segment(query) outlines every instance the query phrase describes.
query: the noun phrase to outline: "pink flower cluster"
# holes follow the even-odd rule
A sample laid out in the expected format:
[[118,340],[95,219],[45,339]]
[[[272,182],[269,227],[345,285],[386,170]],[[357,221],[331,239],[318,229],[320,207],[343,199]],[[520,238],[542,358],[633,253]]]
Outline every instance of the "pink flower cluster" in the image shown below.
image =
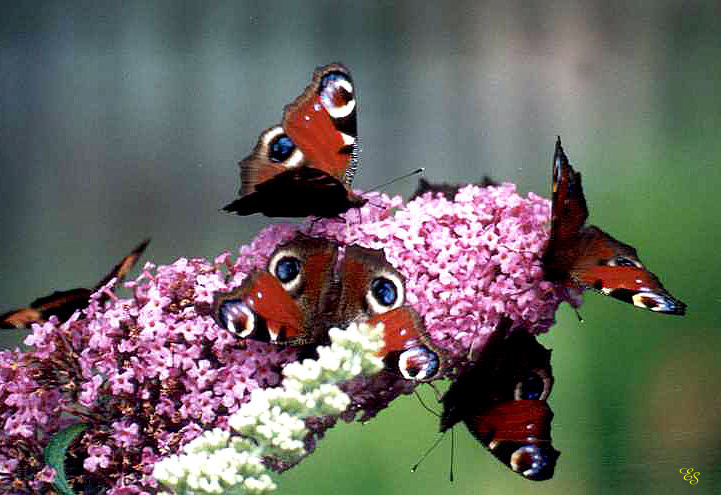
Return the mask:
[[[204,429],[227,426],[227,416],[238,410],[255,388],[276,386],[280,380],[282,364],[295,359],[295,350],[251,341],[241,341],[217,326],[207,313],[215,291],[227,289],[225,278],[234,276],[227,253],[217,258],[213,264],[200,260],[181,259],[169,266],[155,267],[148,263],[139,279],[126,285],[133,289],[132,299],[118,299],[107,286],[93,296],[88,308],[62,324],[55,318],[42,325],[35,325],[25,342],[36,349],[32,352],[0,352],[0,466],[0,493],[38,493],[47,491],[54,478],[43,469],[43,450],[53,435],[71,425],[81,423],[90,425],[69,455],[68,472],[76,475],[76,489],[79,494],[89,486],[105,486],[110,494],[149,493],[157,491],[157,482],[150,477],[154,463],[199,435]],[[97,301],[101,292],[112,296],[104,306]]]
[[[199,435],[204,428],[227,427],[227,417],[247,401],[253,388],[277,386],[283,365],[298,358],[294,349],[239,339],[217,326],[209,314],[215,292],[237,287],[252,268],[263,268],[277,244],[293,239],[299,231],[384,251],[388,260],[405,276],[409,303],[423,316],[429,336],[454,366],[463,367],[470,354],[480,350],[504,314],[519,327],[536,334],[547,330],[552,323],[554,312],[567,293],[542,279],[540,257],[548,236],[549,202],[532,194],[525,199],[517,195],[513,185],[493,187],[469,186],[461,189],[453,201],[427,193],[402,207],[402,200],[372,193],[366,207],[346,213],[346,222],[335,220],[308,221],[302,225],[274,225],[263,230],[249,246],[243,246],[235,263],[227,252],[212,261],[180,259],[167,267],[147,264],[138,279],[125,285],[134,292],[129,300],[115,297],[109,284],[95,294],[88,308],[62,323],[54,318],[44,325],[34,325],[26,343],[34,347],[33,352],[0,352],[0,493],[35,493],[48,489],[55,473],[43,464],[42,451],[54,434],[76,423],[90,425],[71,449],[69,470],[81,492],[83,486],[105,486],[108,494],[153,493],[159,488],[150,475],[154,463]],[[343,386],[353,402],[341,419],[352,421],[359,411],[367,421],[401,393],[409,393],[416,385],[384,371],[377,377],[362,377]],[[306,422],[311,432],[306,442],[308,451],[337,418],[312,418]],[[269,459],[268,464],[280,470],[290,467]],[[99,294],[108,294],[108,301],[100,303]]]
[[255,253],[261,268],[277,244],[293,238],[299,230],[309,235],[327,237],[346,245],[355,244],[374,249],[383,249],[387,260],[405,276],[408,302],[423,316],[428,333],[434,344],[447,353],[451,362],[462,365],[464,360],[477,354],[504,316],[514,321],[512,329],[521,328],[534,334],[546,332],[554,322],[554,313],[564,299],[575,306],[581,304],[567,290],[543,279],[543,271],[540,260],[547,241],[551,206],[548,200],[531,193],[525,199],[518,195],[513,184],[508,183],[498,186],[467,185],[459,190],[453,201],[440,194],[428,192],[412,201],[393,214],[394,209],[403,206],[402,199],[369,193],[370,203],[360,210],[349,210],[342,223],[336,220],[309,220],[299,229],[294,225],[278,225],[262,230],[246,253]]

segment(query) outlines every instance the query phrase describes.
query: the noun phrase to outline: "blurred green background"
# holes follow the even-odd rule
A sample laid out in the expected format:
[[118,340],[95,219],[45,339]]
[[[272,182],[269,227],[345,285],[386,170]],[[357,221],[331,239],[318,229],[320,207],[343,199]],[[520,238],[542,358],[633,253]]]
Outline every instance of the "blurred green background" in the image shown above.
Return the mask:
[[[248,242],[269,220],[259,216],[240,218],[217,211],[235,196],[239,182],[236,162],[249,152],[261,130],[280,121],[283,106],[299,94],[316,66],[339,60],[351,67],[357,87],[364,162],[354,185],[365,190],[421,165],[431,180],[469,182],[485,174],[548,197],[554,139],[560,134],[573,165],[582,172],[592,222],[637,248],[643,261],[689,309],[686,318],[657,315],[588,293],[581,325],[567,305],[558,310],[558,324],[541,341],[552,349],[556,384],[551,399],[555,447],[562,452],[553,480],[537,484],[520,479],[497,462],[461,428],[456,429],[455,483],[448,484],[449,437],[413,475],[409,468],[436,437],[437,421],[411,397],[401,399],[369,424],[339,425],[319,445],[317,453],[281,478],[280,493],[469,494],[494,493],[719,493],[721,489],[721,363],[718,192],[721,187],[721,7],[719,2],[474,2],[202,2],[4,2],[0,19],[0,131],[1,195],[0,311],[20,306],[52,290],[92,285],[142,237],[153,237],[146,259],[165,264],[179,257],[210,257]],[[699,484],[691,488],[678,471],[689,466],[701,472]],[[408,181],[391,186],[387,192],[409,195],[416,183]],[[24,332],[7,332],[3,347],[17,344]],[[420,390],[432,402],[432,391]]]

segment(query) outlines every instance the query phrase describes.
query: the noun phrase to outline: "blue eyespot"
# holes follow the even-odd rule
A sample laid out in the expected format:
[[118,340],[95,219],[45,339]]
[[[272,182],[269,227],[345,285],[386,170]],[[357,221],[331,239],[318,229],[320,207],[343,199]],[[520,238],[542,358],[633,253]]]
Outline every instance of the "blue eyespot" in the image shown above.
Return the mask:
[[407,350],[400,354],[397,367],[404,378],[408,380],[422,381],[431,380],[438,374],[440,367],[440,359],[436,353],[422,346],[418,346]]
[[521,400],[539,400],[544,391],[544,381],[538,374],[534,373],[529,375],[518,384],[520,389],[518,395]]
[[386,278],[375,278],[371,284],[371,291],[375,299],[383,306],[392,306],[396,301],[398,296],[396,288],[392,281]]
[[270,144],[269,157],[271,161],[278,163],[284,162],[288,159],[295,149],[295,145],[291,139],[285,134],[281,134],[273,140]]
[[636,265],[633,261],[628,259],[624,257],[619,256],[614,259],[612,266],[625,267],[636,267]]
[[526,445],[514,451],[511,457],[510,464],[513,470],[530,480],[539,481],[547,480],[552,478],[559,453],[549,445]]
[[286,283],[291,281],[298,277],[300,270],[300,263],[297,258],[289,257],[285,257],[278,261],[275,270],[275,275],[281,282]]

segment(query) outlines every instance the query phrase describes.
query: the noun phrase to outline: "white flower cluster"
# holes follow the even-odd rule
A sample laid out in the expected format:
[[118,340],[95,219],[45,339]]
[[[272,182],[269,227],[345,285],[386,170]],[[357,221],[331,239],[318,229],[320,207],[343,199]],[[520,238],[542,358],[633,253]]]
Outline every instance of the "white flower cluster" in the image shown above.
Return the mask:
[[184,447],[184,453],[166,458],[154,466],[153,476],[176,494],[257,494],[272,492],[276,487],[262,463],[262,457],[269,456],[292,462],[300,460],[305,453],[303,440],[308,433],[302,418],[341,414],[350,404],[350,398],[337,386],[361,374],[373,375],[383,369],[383,361],[376,355],[383,347],[383,324],[374,327],[353,323],[346,330],[334,329],[329,330],[331,346],[317,348],[318,359],[288,364],[283,371],[284,379],[280,387],[254,390],[249,401],[235,414],[229,418],[229,424],[239,436],[218,429],[207,431]]

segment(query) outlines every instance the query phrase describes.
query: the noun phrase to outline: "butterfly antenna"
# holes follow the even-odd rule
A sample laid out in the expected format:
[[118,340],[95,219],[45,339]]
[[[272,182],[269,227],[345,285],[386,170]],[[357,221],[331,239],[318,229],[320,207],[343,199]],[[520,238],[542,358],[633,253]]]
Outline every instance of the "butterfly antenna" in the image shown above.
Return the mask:
[[414,466],[413,465],[410,472],[415,473],[419,466],[426,458],[438,445],[443,438],[445,434],[441,433],[434,443],[429,447]]
[[415,175],[419,174],[423,175],[426,169],[422,167],[413,171],[384,183],[373,188],[366,192],[373,192],[392,184],[396,182]]
[[454,462],[455,440],[455,428],[451,428],[451,448],[450,463],[449,482],[453,484],[454,478]]
[[584,321],[583,317],[582,316],[578,310],[577,308],[573,308],[576,315],[578,319],[579,323],[583,323]]
[[440,417],[440,414],[427,405],[417,390],[414,390],[414,393],[417,399],[420,403],[422,407],[428,411],[428,412],[437,417]]

